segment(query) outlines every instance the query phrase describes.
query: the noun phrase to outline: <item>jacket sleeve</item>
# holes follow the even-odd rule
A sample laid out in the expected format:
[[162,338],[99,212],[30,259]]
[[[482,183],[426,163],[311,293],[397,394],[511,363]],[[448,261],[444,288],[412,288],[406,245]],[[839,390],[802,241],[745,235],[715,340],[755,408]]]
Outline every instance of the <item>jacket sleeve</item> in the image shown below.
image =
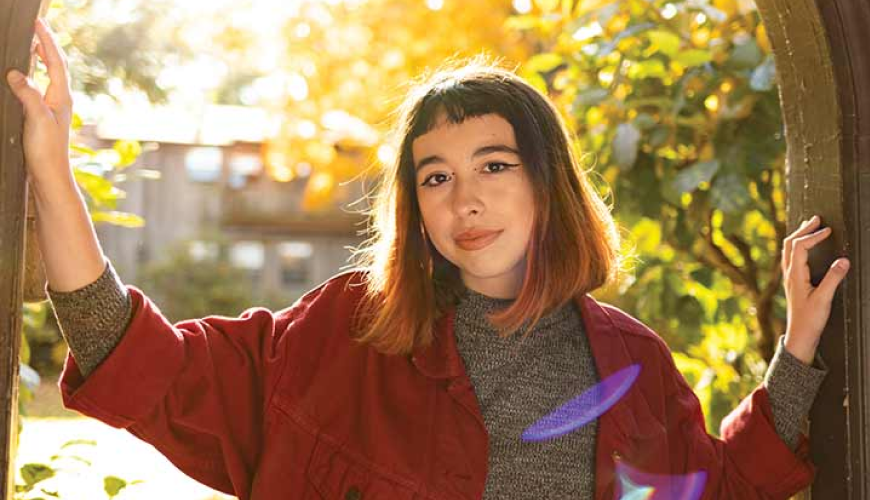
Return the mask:
[[811,484],[815,469],[808,459],[808,445],[805,437],[801,436],[796,449],[792,450],[779,435],[775,427],[767,389],[762,385],[745,398],[723,421],[720,439],[708,434],[699,400],[676,367],[672,357],[664,342],[660,342],[661,355],[665,361],[663,377],[667,391],[665,395],[667,430],[670,442],[671,462],[675,469],[688,472],[704,470],[707,474],[703,498],[710,499],[738,498],[743,499],[787,499]]
[[285,350],[289,327],[295,318],[305,313],[306,306],[319,292],[315,289],[286,310],[275,313],[263,308],[251,308],[235,318],[214,316],[171,324],[138,288],[127,286],[132,306],[132,316],[123,337],[108,357],[85,379],[71,354],[67,356],[59,383],[64,405],[117,428],[123,428],[152,445],[189,476],[217,490],[245,497],[249,492],[260,446],[264,411],[272,390],[290,356]]

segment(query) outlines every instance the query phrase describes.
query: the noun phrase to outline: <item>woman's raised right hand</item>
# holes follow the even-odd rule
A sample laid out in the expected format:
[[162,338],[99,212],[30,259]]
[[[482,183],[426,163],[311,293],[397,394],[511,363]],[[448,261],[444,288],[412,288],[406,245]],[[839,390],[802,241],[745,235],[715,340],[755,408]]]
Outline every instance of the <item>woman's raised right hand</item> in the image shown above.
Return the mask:
[[35,201],[37,216],[36,230],[48,282],[52,291],[65,292],[75,290],[94,282],[104,271],[106,263],[83,197],[76,184],[69,161],[70,127],[72,116],[72,102],[69,76],[66,59],[55,38],[45,23],[38,19],[35,28],[37,38],[36,53],[46,65],[50,82],[44,95],[25,75],[11,70],[6,77],[13,92],[23,105],[25,117],[23,142],[25,160]]
[[37,191],[59,181],[68,185],[72,178],[69,159],[69,133],[72,116],[72,101],[68,68],[65,55],[47,24],[42,19],[37,19],[35,25],[36,39],[36,53],[46,66],[50,82],[44,95],[31,80],[16,70],[12,70],[7,73],[7,80],[13,93],[23,105],[25,118],[23,141],[25,160],[31,181]]

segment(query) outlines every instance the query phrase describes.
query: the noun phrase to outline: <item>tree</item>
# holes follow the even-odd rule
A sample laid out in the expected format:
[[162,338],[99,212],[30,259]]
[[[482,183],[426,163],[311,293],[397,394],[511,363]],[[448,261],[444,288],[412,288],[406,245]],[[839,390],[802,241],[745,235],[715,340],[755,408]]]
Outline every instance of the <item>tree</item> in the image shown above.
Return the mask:
[[627,232],[627,251],[633,254],[633,272],[605,295],[660,332],[677,352],[677,360],[708,408],[711,427],[760,379],[764,365],[757,356],[770,360],[778,334],[783,332],[784,298],[781,292],[780,245],[785,234],[784,175],[784,142],[773,60],[763,26],[754,7],[735,0],[665,1],[628,0],[620,2],[539,2],[539,10],[511,18],[508,24],[543,50],[524,63],[521,73],[553,97],[576,128],[584,162],[614,202],[614,214]]
[[509,2],[488,0],[474,2],[401,0],[373,0],[336,2],[306,2],[275,13],[268,22],[252,14],[250,22],[218,11],[188,22],[192,32],[209,32],[215,41],[209,55],[228,64],[228,76],[216,95],[225,102],[260,105],[272,108],[281,119],[280,132],[266,144],[266,169],[273,179],[284,182],[309,175],[303,206],[312,211],[332,204],[336,185],[357,177],[372,161],[389,159],[391,152],[386,134],[390,118],[410,83],[424,71],[442,65],[446,59],[486,53],[503,57],[507,64],[517,64],[530,53],[518,35],[505,28],[504,22],[512,13]]

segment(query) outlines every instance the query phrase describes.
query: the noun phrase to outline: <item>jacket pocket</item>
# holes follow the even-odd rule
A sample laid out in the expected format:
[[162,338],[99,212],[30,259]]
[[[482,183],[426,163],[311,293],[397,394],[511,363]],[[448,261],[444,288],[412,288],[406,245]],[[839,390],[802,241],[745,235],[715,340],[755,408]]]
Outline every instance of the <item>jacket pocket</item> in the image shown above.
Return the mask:
[[323,499],[354,500],[392,499],[403,500],[414,500],[417,487],[412,481],[399,477],[382,467],[371,463],[361,456],[344,448],[330,436],[319,434],[305,474],[308,480]]

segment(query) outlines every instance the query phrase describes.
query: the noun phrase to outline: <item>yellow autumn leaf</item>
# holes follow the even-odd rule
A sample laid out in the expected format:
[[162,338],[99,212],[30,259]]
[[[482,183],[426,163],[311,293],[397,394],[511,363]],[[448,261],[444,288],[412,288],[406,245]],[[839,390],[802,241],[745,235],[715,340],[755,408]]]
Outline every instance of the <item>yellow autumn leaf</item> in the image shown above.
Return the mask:
[[765,26],[760,23],[756,28],[755,32],[756,36],[756,41],[759,47],[766,53],[771,53],[772,49],[766,30]]
[[738,14],[739,8],[738,0],[713,0],[713,6],[724,13],[730,18]]
[[534,2],[542,12],[549,13],[555,11],[560,5],[560,0],[535,0]]

